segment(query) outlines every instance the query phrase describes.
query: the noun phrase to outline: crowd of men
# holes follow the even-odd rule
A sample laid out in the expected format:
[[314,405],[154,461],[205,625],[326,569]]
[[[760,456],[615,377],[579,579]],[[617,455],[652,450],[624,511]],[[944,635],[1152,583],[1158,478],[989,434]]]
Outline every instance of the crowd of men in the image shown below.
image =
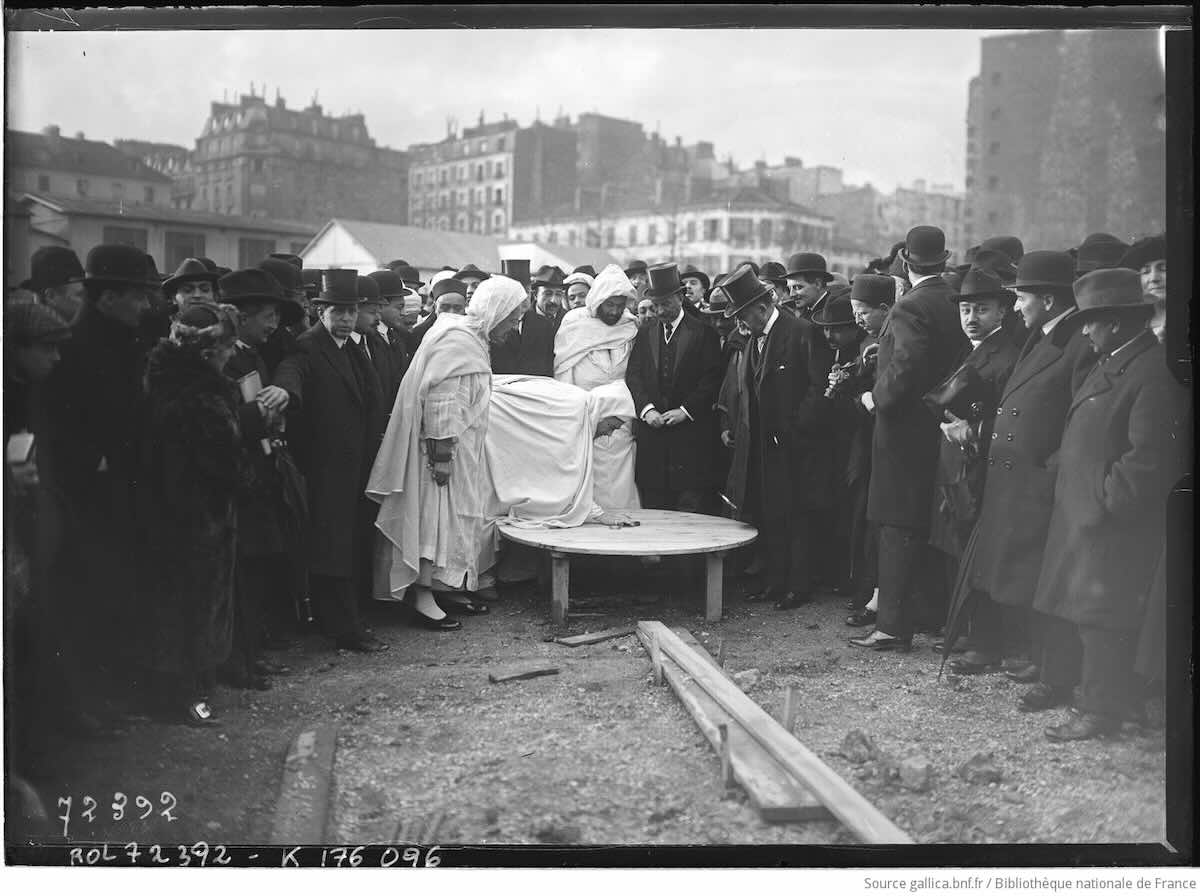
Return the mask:
[[[96,245],[83,263],[69,248],[39,249],[29,279],[5,306],[6,610],[15,658],[33,672],[16,679],[23,722],[82,735],[107,736],[133,711],[204,727],[213,724],[212,683],[264,689],[281,669],[262,651],[287,646],[298,621],[315,621],[334,647],[363,653],[386,649],[363,621],[371,599],[378,507],[366,487],[390,418],[407,414],[405,373],[439,317],[465,314],[481,284],[497,274],[521,284],[526,296],[511,324],[489,329],[491,372],[561,379],[595,393],[596,497],[605,510],[640,507],[734,516],[760,530],[745,570],[763,582],[746,600],[792,611],[829,589],[850,598],[848,625],[871,629],[848,643],[872,651],[910,651],[914,630],[945,631],[942,648],[959,674],[1003,673],[1031,685],[1019,702],[1026,712],[1075,707],[1045,733],[1053,740],[1090,739],[1116,730],[1164,675],[1164,503],[1191,453],[1186,391],[1170,377],[1163,353],[1166,241],[1093,234],[1072,249],[1026,251],[1016,236],[989,238],[952,268],[941,229],[922,225],[847,283],[814,252],[714,275],[670,262],[571,271],[508,259],[494,275],[472,264],[440,271],[427,282],[403,259],[380,271],[307,270],[298,256],[278,254],[237,272],[194,258],[164,277],[148,254],[130,246]],[[439,632],[459,628],[458,615],[487,613],[489,586],[434,591],[413,608],[416,622]],[[454,440],[429,437],[426,475],[445,486],[455,453]]]

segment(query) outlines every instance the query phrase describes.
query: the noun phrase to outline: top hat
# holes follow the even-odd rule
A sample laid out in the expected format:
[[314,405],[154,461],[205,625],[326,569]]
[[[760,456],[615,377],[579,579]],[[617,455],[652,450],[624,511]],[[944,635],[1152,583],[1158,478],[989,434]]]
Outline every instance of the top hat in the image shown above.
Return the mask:
[[461,280],[465,278],[470,278],[477,279],[481,281],[489,278],[491,275],[481,270],[472,263],[469,263],[455,273],[456,278]]
[[321,291],[314,301],[332,305],[352,305],[357,306],[360,302],[358,290],[358,274],[356,269],[332,269],[321,271]]
[[117,244],[102,244],[94,247],[89,251],[86,261],[84,282],[124,284],[159,287],[161,282],[152,260],[145,252],[132,246]]
[[862,302],[876,308],[884,304],[891,305],[895,303],[896,297],[896,285],[894,279],[889,275],[860,274],[852,281],[849,299]]
[[898,251],[898,256],[907,264],[921,266],[932,266],[943,262],[951,255],[945,248],[945,234],[940,228],[928,225],[919,225],[910,229],[906,237],[904,247]]
[[194,281],[207,282],[215,285],[219,279],[218,273],[205,266],[203,262],[196,258],[187,258],[181,264],[174,274],[163,282],[162,287],[165,294],[171,295],[181,283]]
[[680,270],[680,277],[681,281],[691,278],[695,278],[701,281],[705,294],[711,289],[711,281],[707,274],[697,268],[693,265],[689,264]]
[[67,247],[59,246],[44,246],[35,251],[31,259],[31,276],[21,283],[19,287],[39,293],[48,289],[83,280],[84,270],[76,253]]
[[645,291],[644,296],[651,299],[662,298],[682,292],[684,288],[680,278],[678,265],[672,262],[653,265],[648,268],[649,283]]
[[1104,233],[1096,233],[1088,236],[1078,247],[1075,262],[1077,275],[1100,269],[1117,267],[1130,247],[1130,246],[1114,236]]
[[258,267],[232,272],[219,279],[219,286],[223,302],[237,306],[249,303],[268,302],[282,303],[286,301],[284,293],[285,286],[269,271],[263,267]]
[[1075,261],[1068,253],[1044,250],[1037,250],[1025,254],[1017,266],[1016,280],[1007,288],[1014,291],[1020,290],[1027,291],[1049,287],[1070,287],[1075,279]]
[[995,251],[1003,253],[1013,263],[1019,262],[1024,254],[1024,248],[1020,239],[1014,236],[995,236],[984,240],[978,248],[978,252]]
[[430,297],[436,301],[441,295],[448,294],[457,294],[466,297],[467,289],[467,285],[463,282],[454,278],[447,278],[440,281],[431,288],[430,293]]
[[381,300],[381,292],[375,279],[365,275],[361,275],[357,277],[357,287],[360,303],[379,303]]
[[789,256],[785,277],[790,278],[796,278],[803,275],[823,276],[827,283],[832,277],[828,270],[826,259],[821,254],[801,252]]
[[556,266],[550,265],[544,265],[530,277],[530,285],[534,287],[540,286],[557,287],[562,286],[565,278],[565,274],[561,269]]
[[1154,261],[1166,259],[1167,246],[1164,233],[1136,241],[1127,251],[1120,261],[1120,266],[1139,271],[1144,265]]
[[321,279],[321,271],[318,269],[301,269],[301,279],[306,294],[309,299],[314,299],[320,293]]
[[395,298],[401,298],[409,291],[404,285],[402,280],[394,271],[383,269],[369,273],[367,277],[374,281],[378,289],[379,297],[385,301]]
[[526,259],[501,259],[501,274],[518,282],[528,289],[530,286],[530,260]]
[[729,307],[725,312],[725,317],[733,317],[756,301],[770,294],[770,288],[762,283],[756,274],[749,266],[743,265],[727,278],[718,284],[728,297]]
[[23,302],[7,305],[3,311],[4,335],[5,344],[29,345],[51,342],[55,343],[64,341],[72,336],[70,325],[56,312],[43,304],[35,302]]
[[624,272],[627,277],[631,277],[633,273],[639,273],[637,272],[648,273],[648,267],[645,261],[638,259],[630,263],[628,267],[624,269]]
[[835,298],[826,301],[820,309],[813,313],[810,321],[817,326],[828,327],[844,325],[856,325],[848,290]]
[[1011,283],[1015,280],[1017,271],[1016,266],[1007,254],[1000,250],[996,249],[981,248],[975,257],[971,267],[985,268],[1000,279],[1004,283]]
[[421,281],[419,271],[415,268],[409,265],[389,265],[388,268],[398,275],[405,284],[416,284],[418,287],[425,284]]
[[1071,312],[1069,319],[1072,327],[1091,322],[1111,311],[1126,311],[1143,315],[1147,320],[1154,314],[1154,303],[1144,301],[1139,274],[1126,268],[1112,268],[1092,271],[1080,277],[1073,285],[1077,309]]
[[951,296],[952,302],[967,302],[988,299],[995,299],[1010,302],[1014,299],[1013,293],[1006,289],[1000,276],[991,268],[977,264],[970,269],[963,279],[958,295]]
[[577,274],[581,273],[586,274],[594,279],[598,275],[592,265],[582,265],[575,268],[571,273],[573,274]]
[[780,262],[771,261],[762,265],[758,275],[760,279],[765,279],[777,283],[786,283],[787,276],[787,272],[784,266]]

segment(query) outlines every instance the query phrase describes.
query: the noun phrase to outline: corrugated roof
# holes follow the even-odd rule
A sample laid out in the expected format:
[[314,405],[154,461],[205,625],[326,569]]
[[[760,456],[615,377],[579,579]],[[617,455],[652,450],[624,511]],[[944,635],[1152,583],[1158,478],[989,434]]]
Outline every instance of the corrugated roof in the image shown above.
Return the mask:
[[435,269],[444,265],[459,266],[473,263],[486,270],[500,270],[500,240],[483,235],[426,229],[408,226],[334,218],[322,228],[322,232],[333,226],[340,226],[382,264],[396,258],[402,258],[419,269]]
[[130,178],[152,181],[168,185],[172,183],[170,178],[147,165],[141,159],[131,156],[104,142],[64,137],[51,138],[43,134],[11,130],[6,130],[5,149],[9,164],[26,167],[37,167],[101,177]]
[[118,201],[59,197],[26,192],[20,200],[36,202],[65,214],[93,217],[119,217],[131,220],[214,228],[261,231],[311,237],[317,229],[309,224],[238,215],[229,215],[143,204],[122,203]]
[[573,268],[585,265],[591,265],[598,271],[609,264],[620,263],[617,259],[605,250],[600,249],[539,242],[533,244],[538,248],[561,259]]

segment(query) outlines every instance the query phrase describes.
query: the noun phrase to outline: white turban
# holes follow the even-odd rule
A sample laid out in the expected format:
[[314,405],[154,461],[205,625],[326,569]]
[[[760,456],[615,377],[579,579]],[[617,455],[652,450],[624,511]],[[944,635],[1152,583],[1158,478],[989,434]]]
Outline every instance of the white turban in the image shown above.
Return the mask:
[[576,272],[566,277],[564,281],[564,286],[567,287],[577,283],[584,283],[590,290],[596,279],[584,272]]
[[595,317],[598,309],[606,300],[615,296],[630,297],[636,296],[637,292],[631,281],[617,264],[610,264],[601,271],[591,286],[585,302],[589,316]]
[[478,285],[467,306],[467,316],[469,325],[476,329],[485,340],[496,326],[506,318],[527,299],[524,287],[517,281],[501,275],[493,275]]
[[454,278],[456,273],[457,272],[446,270],[442,270],[433,275],[428,283],[425,285],[427,289],[431,291],[433,287],[439,282],[445,279]]

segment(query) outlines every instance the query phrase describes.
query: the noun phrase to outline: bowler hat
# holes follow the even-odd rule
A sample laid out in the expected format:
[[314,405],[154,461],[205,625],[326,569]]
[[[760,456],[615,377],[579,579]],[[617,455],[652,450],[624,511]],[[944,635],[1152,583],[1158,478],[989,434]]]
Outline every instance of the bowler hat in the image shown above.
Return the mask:
[[582,265],[575,268],[571,273],[573,274],[577,274],[581,273],[586,274],[594,279],[598,275],[592,265]]
[[1070,288],[1075,278],[1075,261],[1068,253],[1045,250],[1037,250],[1025,254],[1018,264],[1015,280],[1008,288],[1014,291],[1028,291],[1049,287]]
[[405,284],[415,284],[419,287],[425,284],[420,279],[420,275],[417,269],[409,265],[398,265],[394,267],[389,264],[389,268],[400,277]]
[[377,282],[371,277],[364,275],[357,276],[357,287],[360,303],[379,303],[381,300],[381,293]]
[[530,285],[530,260],[526,259],[501,259],[501,274],[520,283],[528,289]]
[[754,271],[747,266],[743,265],[717,285],[728,295],[729,307],[725,312],[725,317],[734,317],[754,302],[770,294],[770,288],[762,283]]
[[369,273],[367,277],[374,281],[378,288],[380,298],[385,301],[395,298],[401,298],[409,291],[404,285],[400,277],[391,270],[383,269]]
[[301,320],[306,314],[300,296],[309,297],[309,289],[304,280],[302,269],[297,268],[287,261],[274,257],[267,257],[255,267],[271,275],[278,283],[282,292],[282,300],[279,305],[280,324],[288,326]]
[[964,262],[968,269],[973,262],[976,256],[983,246],[980,245],[975,245],[968,248],[964,254]]
[[1120,261],[1120,266],[1139,271],[1143,265],[1159,260],[1165,260],[1167,248],[1165,235],[1161,234],[1136,241],[1127,251]]
[[126,284],[159,287],[160,281],[157,272],[154,268],[152,260],[145,252],[132,246],[119,244],[102,244],[94,247],[89,251],[86,261],[84,282]]
[[627,268],[624,269],[625,276],[630,277],[637,272],[648,273],[648,267],[645,261],[636,258]]
[[1000,250],[994,249],[981,248],[975,257],[971,267],[985,268],[996,276],[1004,283],[1011,283],[1016,279],[1017,268],[1008,255]]
[[718,315],[724,315],[729,307],[729,300],[727,295],[721,287],[714,287],[707,291],[707,304],[699,309],[703,314]]
[[1070,326],[1077,326],[1104,317],[1109,312],[1117,311],[1143,315],[1148,321],[1154,312],[1154,303],[1143,301],[1143,294],[1139,274],[1126,268],[1112,268],[1092,271],[1080,277],[1073,286],[1077,308],[1069,316]]
[[945,234],[940,228],[929,225],[919,225],[910,229],[906,237],[904,247],[900,249],[898,254],[907,264],[921,266],[933,266],[943,262],[951,255],[945,248]]
[[491,275],[483,271],[473,264],[469,263],[459,270],[455,276],[460,280],[467,277],[480,280],[487,280]]
[[262,267],[261,262],[259,267],[231,272],[220,279],[219,286],[223,302],[239,307],[248,303],[271,302],[282,304],[285,300],[284,287],[272,273]]
[[185,282],[207,282],[215,285],[219,279],[217,272],[211,270],[201,261],[197,258],[187,258],[181,264],[174,274],[162,283],[164,294],[171,295],[179,285]]
[[829,272],[826,259],[818,253],[801,252],[791,255],[788,260],[785,278],[797,278],[803,275],[824,277],[827,282],[833,277]]
[[44,246],[35,251],[31,259],[31,276],[20,284],[20,288],[39,293],[47,289],[58,287],[69,283],[82,281],[84,277],[84,270],[76,253],[65,246]]
[[891,305],[895,303],[896,297],[896,285],[894,279],[889,275],[860,274],[853,279],[849,299],[859,301],[872,307],[879,307],[884,304]]
[[845,293],[831,300],[827,300],[820,309],[813,313],[810,321],[817,326],[828,327],[844,325],[855,325],[856,323],[850,301],[849,294]]
[[[212,259],[202,256],[196,258],[211,271],[218,272],[221,270]],[[225,269],[227,273],[230,270]]]
[[386,264],[386,268],[395,272],[397,268],[408,267],[410,266],[406,260],[400,259],[397,259],[390,261]]
[[691,278],[695,278],[701,281],[705,294],[711,289],[711,281],[707,274],[697,268],[693,265],[689,264],[684,267],[680,272],[680,277],[681,281]]
[[360,301],[357,282],[358,276],[357,269],[332,269],[321,271],[321,291],[314,301],[324,304],[337,305],[358,305]]
[[1104,268],[1112,268],[1118,266],[1130,246],[1114,236],[1106,233],[1095,233],[1086,237],[1078,248],[1075,262],[1077,275]]
[[452,278],[448,278],[440,281],[431,288],[430,293],[430,297],[435,301],[441,296],[445,294],[457,294],[466,297],[467,289],[467,284],[457,279]]
[[1014,294],[1005,288],[1001,279],[992,268],[982,265],[976,264],[967,273],[963,279],[958,295],[950,296],[953,302],[968,302],[989,299],[997,299],[1010,302],[1015,298]]
[[46,306],[36,302],[25,302],[6,306],[3,312],[4,334],[5,343],[30,346],[36,343],[61,342],[71,337],[71,327],[57,312]]
[[535,287],[540,286],[557,287],[562,286],[566,276],[564,272],[556,266],[550,265],[544,265],[530,277],[530,285]]
[[770,261],[761,266],[758,275],[760,279],[764,279],[776,283],[786,283],[787,275],[785,267],[780,262]]
[[644,296],[651,299],[662,298],[682,292],[684,288],[680,278],[678,264],[671,262],[653,265],[648,268],[649,284],[645,291]]
[[290,253],[271,253],[268,257],[286,262],[298,269],[303,269],[303,261],[300,256]]
[[978,248],[978,252],[993,251],[998,251],[1006,255],[1011,262],[1015,263],[1020,261],[1024,254],[1024,248],[1020,239],[1014,236],[994,236],[984,240]]

